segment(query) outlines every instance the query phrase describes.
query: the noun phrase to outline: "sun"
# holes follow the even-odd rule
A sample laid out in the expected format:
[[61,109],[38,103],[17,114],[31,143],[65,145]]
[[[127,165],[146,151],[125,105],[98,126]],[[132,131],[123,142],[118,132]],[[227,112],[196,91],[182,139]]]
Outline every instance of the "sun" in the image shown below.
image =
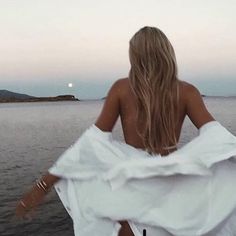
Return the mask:
[[72,83],[68,83],[68,87],[73,87],[73,84]]

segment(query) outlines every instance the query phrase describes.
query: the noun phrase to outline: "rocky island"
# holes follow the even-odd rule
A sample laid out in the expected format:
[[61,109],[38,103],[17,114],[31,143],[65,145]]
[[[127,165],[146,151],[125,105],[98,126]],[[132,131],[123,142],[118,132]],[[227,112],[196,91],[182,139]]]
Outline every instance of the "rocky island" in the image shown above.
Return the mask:
[[61,95],[53,97],[37,97],[24,94],[17,93],[6,90],[0,90],[0,103],[19,102],[33,102],[52,101],[79,101],[79,100],[77,97],[76,99],[74,95]]

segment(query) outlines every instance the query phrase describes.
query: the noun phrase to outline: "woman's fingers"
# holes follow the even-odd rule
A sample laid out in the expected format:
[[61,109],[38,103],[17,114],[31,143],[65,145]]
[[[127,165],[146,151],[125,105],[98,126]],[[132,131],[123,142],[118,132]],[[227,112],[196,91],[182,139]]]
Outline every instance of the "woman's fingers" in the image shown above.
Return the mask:
[[22,219],[26,219],[27,221],[31,221],[33,217],[34,217],[36,212],[35,213],[35,209],[33,208],[28,209],[21,204],[21,200],[17,205],[15,212],[15,216],[18,218]]
[[27,207],[25,202],[22,198],[22,200],[18,201],[17,206],[16,204],[15,215],[20,218],[21,218],[25,215],[29,208]]
[[25,217],[27,213],[31,210],[32,210],[33,206],[32,201],[29,197],[29,194],[26,194],[17,204],[15,212],[16,216],[20,218]]
[[24,218],[30,221],[32,220],[32,217],[35,213],[34,208],[38,206],[41,202],[42,203],[44,198],[46,194],[46,192],[41,189],[39,189],[36,185],[34,186],[33,186],[31,190],[23,196],[23,197],[18,203],[16,207],[15,213],[16,217],[21,218],[26,217]]
[[31,211],[27,213],[26,214],[24,217],[28,222],[32,221],[32,219],[33,219],[35,214],[33,209],[32,211]]

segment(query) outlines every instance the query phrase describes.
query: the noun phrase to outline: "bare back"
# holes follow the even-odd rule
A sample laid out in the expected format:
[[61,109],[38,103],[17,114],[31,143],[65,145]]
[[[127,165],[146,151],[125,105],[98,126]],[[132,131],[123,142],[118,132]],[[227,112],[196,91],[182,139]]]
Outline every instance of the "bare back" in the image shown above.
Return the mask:
[[[178,141],[180,136],[182,126],[186,115],[190,116],[189,117],[197,128],[200,128],[200,126],[209,121],[214,119],[207,110],[203,102],[200,94],[198,90],[192,85],[184,81],[179,81],[179,96],[178,100],[179,104],[179,119],[177,122],[176,137]],[[135,118],[136,114],[135,105],[135,100],[127,78],[122,79],[120,87],[122,87],[120,95],[120,115],[125,141],[128,144],[137,148],[144,149],[141,139],[138,135],[136,129],[136,122]],[[160,148],[158,151],[160,154],[164,156],[176,150],[178,148],[174,147],[168,151]]]

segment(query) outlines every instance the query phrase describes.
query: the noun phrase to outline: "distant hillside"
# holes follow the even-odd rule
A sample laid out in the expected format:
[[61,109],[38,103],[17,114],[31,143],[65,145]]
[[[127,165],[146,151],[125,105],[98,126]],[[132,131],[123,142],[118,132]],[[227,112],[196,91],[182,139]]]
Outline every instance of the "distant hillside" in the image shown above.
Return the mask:
[[21,99],[34,98],[34,96],[31,96],[24,94],[17,93],[6,90],[0,90],[0,98],[3,99],[3,98],[6,99],[14,98],[15,99]]
[[24,94],[17,93],[6,90],[0,90],[0,103],[11,102],[32,102],[51,101],[79,101],[79,99],[75,98],[74,95],[61,95],[54,97],[37,97]]

